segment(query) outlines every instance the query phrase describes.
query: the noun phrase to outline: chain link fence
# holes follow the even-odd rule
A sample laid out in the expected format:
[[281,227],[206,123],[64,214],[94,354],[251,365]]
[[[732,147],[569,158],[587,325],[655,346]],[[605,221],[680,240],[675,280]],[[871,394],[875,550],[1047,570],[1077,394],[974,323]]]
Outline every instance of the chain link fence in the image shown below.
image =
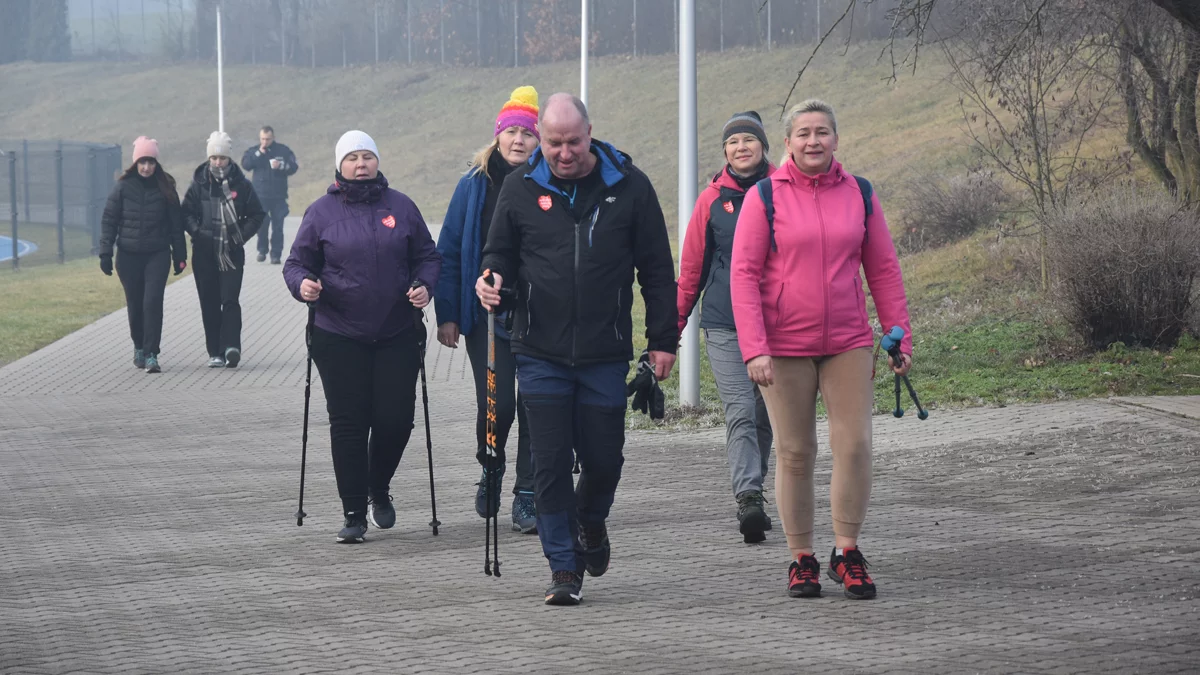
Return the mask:
[[[109,193],[123,169],[121,145],[60,140],[48,141],[0,138],[0,215],[11,227],[11,250],[0,251],[0,261],[10,257],[13,267],[18,268],[23,249],[19,237],[21,224],[38,226],[38,231],[44,233],[49,225],[57,231],[57,242],[36,242],[42,248],[57,244],[58,261],[63,262],[70,256],[98,253],[101,215]],[[85,251],[79,241],[85,241],[90,238],[90,250]]]

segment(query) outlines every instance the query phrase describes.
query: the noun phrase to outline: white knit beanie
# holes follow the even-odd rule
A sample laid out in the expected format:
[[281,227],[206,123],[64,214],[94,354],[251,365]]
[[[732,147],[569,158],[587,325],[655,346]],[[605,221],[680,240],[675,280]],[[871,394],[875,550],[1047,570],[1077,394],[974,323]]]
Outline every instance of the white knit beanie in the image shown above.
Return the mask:
[[213,131],[207,142],[207,157],[215,156],[232,157],[232,139],[227,133],[220,131]]
[[339,171],[343,159],[349,154],[353,152],[366,150],[371,152],[379,159],[379,153],[375,143],[371,137],[363,131],[351,130],[343,134],[336,144],[335,155],[335,170]]

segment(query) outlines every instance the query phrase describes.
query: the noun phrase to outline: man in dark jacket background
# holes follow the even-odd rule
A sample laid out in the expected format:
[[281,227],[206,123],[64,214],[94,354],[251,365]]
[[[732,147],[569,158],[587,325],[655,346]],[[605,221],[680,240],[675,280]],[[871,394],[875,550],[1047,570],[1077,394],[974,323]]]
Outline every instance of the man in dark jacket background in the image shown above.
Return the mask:
[[[646,307],[646,333],[650,360],[659,380],[667,378],[674,363],[678,335],[674,265],[661,206],[649,180],[626,155],[605,142],[593,141],[586,107],[577,97],[562,93],[552,95],[542,110],[540,147],[527,164],[514,170],[502,187],[484,250],[482,265],[493,277],[480,276],[475,288],[484,306],[495,308],[500,302],[499,288],[516,289],[512,346],[531,434],[539,535],[553,575],[545,600],[547,604],[574,605],[581,599],[582,571],[597,577],[607,571],[610,554],[606,525],[623,465],[625,381],[633,355],[631,310],[635,269]],[[577,455],[581,468],[577,489],[572,483],[573,456]]]
[[275,142],[274,132],[272,126],[262,126],[259,135],[259,145],[248,148],[243,155],[241,166],[244,170],[252,172],[252,184],[267,216],[257,236],[257,262],[264,262],[269,252],[271,264],[280,264],[284,238],[284,220],[288,213],[288,177],[296,173],[298,166],[294,153],[284,144]]

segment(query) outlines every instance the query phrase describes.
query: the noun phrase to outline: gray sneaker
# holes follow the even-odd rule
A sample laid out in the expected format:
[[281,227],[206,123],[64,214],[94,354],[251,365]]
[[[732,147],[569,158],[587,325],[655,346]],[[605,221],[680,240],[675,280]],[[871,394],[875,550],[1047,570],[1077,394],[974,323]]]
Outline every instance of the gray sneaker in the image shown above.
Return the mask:
[[533,493],[521,491],[515,496],[512,506],[512,530],[526,534],[536,533],[537,529],[536,514],[536,507]]
[[152,353],[147,353],[145,356],[145,373],[160,373],[161,369],[156,354]]
[[211,356],[208,362],[208,368],[224,368],[226,365],[225,359],[220,356]]
[[142,349],[134,349],[134,355],[133,362],[136,368],[141,369],[145,368],[146,362],[144,353]]

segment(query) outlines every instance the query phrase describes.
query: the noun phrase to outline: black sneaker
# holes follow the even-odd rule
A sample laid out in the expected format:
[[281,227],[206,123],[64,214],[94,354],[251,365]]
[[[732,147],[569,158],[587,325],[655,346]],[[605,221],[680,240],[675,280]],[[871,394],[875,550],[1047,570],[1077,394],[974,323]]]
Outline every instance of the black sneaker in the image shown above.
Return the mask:
[[745,543],[758,543],[764,541],[766,537],[764,533],[771,525],[763,507],[764,499],[762,493],[756,490],[748,490],[737,495],[739,531],[743,534]]
[[536,518],[536,506],[533,493],[521,491],[515,496],[512,506],[512,530],[526,534],[536,533],[537,529]]
[[370,496],[368,508],[368,519],[371,525],[380,529],[389,529],[394,526],[396,519],[396,513],[391,501],[391,497],[386,493],[375,495]]
[[821,597],[821,586],[819,582],[820,571],[818,562],[814,555],[807,554],[792,562],[789,568],[788,592],[791,597],[798,598]]
[[365,535],[367,531],[367,521],[363,514],[359,513],[352,512],[345,514],[344,526],[338,534],[336,541],[339,543],[363,543],[365,540]]
[[239,349],[235,347],[226,348],[224,359],[226,368],[236,368],[240,360],[241,355]]
[[482,471],[481,480],[476,485],[478,486],[475,498],[475,509],[478,515],[483,518],[489,518],[494,516],[499,512],[501,487],[506,465],[502,465],[497,469],[498,475],[495,476],[496,486],[495,494],[489,499],[486,493],[488,474],[487,468]]
[[857,547],[843,549],[845,554],[838,556],[836,547],[832,552],[828,576],[843,587],[844,594],[851,599],[873,599],[876,595],[876,587],[866,570],[867,562]]
[[549,605],[570,606],[578,605],[582,599],[582,577],[574,572],[570,571],[557,571],[552,573],[552,585],[546,590],[545,604]]
[[587,574],[594,577],[602,576],[608,569],[611,555],[611,548],[604,523],[588,524],[580,522],[579,527],[579,541],[583,551],[582,557],[584,561]]

